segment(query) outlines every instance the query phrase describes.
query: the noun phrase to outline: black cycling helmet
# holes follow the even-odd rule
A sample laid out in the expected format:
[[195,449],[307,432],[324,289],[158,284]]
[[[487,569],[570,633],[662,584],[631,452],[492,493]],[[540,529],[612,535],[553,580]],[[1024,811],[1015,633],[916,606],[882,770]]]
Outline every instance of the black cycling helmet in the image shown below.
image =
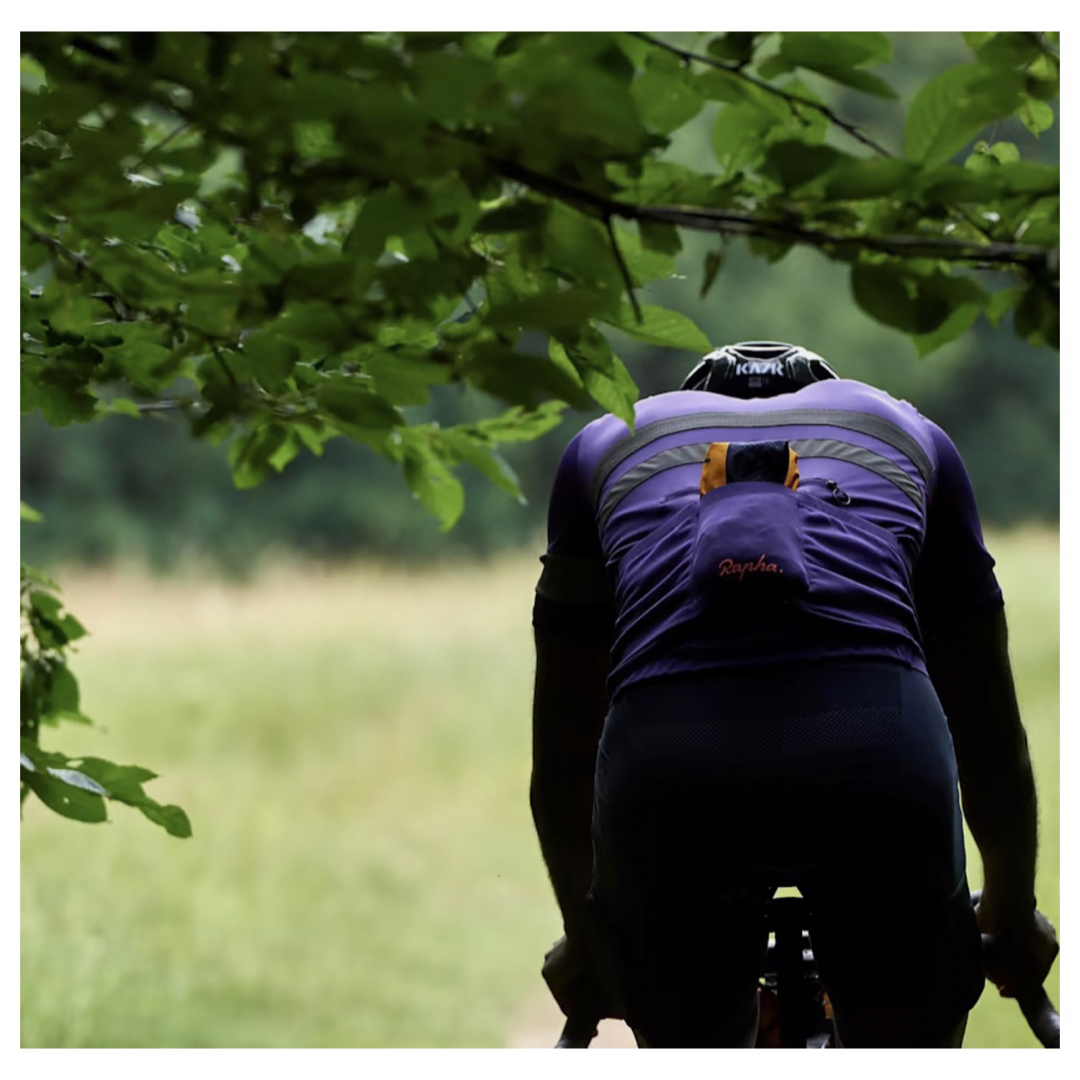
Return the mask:
[[778,342],[745,342],[720,347],[706,356],[687,376],[679,389],[711,391],[738,398],[768,397],[797,390],[814,382],[839,378],[822,357],[799,346]]

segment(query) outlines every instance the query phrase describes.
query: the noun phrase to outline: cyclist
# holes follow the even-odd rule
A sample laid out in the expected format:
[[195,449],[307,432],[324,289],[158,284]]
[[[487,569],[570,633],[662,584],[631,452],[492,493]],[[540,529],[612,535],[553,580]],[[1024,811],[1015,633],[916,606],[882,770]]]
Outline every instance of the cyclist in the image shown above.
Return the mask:
[[[839,378],[820,356],[794,345],[755,341],[723,347],[705,357],[678,390],[639,401],[633,431],[611,414],[589,424],[571,441],[560,462],[549,507],[548,546],[534,606],[536,652],[531,803],[541,848],[564,920],[565,936],[546,959],[545,975],[565,1013],[625,1018],[642,1047],[752,1046],[757,1028],[757,985],[765,950],[764,901],[776,885],[797,884],[811,908],[813,943],[843,1046],[958,1046],[985,981],[980,929],[994,947],[985,972],[1007,996],[1026,983],[1041,984],[1058,950],[1052,927],[1035,919],[1036,791],[1009,665],[1003,604],[964,465],[948,435],[909,405],[863,383]],[[967,883],[958,782],[967,819],[982,856],[985,884],[976,912]],[[888,935],[887,963],[871,943]]]

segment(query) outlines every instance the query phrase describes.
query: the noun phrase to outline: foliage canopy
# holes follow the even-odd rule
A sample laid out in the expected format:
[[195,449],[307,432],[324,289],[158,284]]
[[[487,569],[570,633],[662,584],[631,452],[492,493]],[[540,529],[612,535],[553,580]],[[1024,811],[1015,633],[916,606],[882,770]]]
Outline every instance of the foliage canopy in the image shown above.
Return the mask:
[[[467,463],[513,496],[519,484],[497,447],[549,431],[564,405],[596,402],[630,422],[637,388],[612,346],[610,331],[702,354],[711,344],[687,316],[639,301],[642,286],[671,274],[684,229],[717,235],[700,271],[702,294],[716,287],[728,238],[742,236],[769,262],[804,244],[850,267],[852,295],[870,317],[912,336],[923,354],[962,334],[981,313],[996,323],[1009,313],[1020,338],[1058,346],[1058,168],[1024,161],[1013,144],[977,140],[998,121],[1016,115],[1036,134],[1050,127],[1059,87],[1056,33],[966,33],[972,60],[929,79],[906,108],[902,152],[893,153],[833,110],[818,91],[827,81],[885,100],[898,96],[875,70],[891,58],[890,38],[880,33],[730,33],[713,35],[698,53],[642,33],[167,33],[22,35],[21,405],[59,426],[108,414],[183,409],[196,436],[230,443],[229,460],[237,486],[253,487],[305,449],[317,455],[330,437],[346,436],[394,460],[419,500],[449,528],[464,509],[456,467]],[[432,385],[468,383],[506,402],[504,414],[450,427],[410,422],[403,409],[426,402]],[[713,167],[697,170],[664,159],[674,133],[707,107],[715,109]],[[548,338],[546,354],[529,354],[519,344],[528,331]]]

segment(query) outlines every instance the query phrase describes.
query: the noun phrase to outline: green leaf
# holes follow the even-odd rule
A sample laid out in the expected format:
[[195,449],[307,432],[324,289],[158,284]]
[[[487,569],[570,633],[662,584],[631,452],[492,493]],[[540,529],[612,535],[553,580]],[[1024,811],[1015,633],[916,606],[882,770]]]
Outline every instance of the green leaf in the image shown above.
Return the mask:
[[827,199],[848,200],[872,199],[892,194],[904,186],[918,172],[918,167],[912,163],[901,159],[877,157],[839,163],[828,179],[825,190]]
[[100,758],[88,757],[76,761],[80,771],[100,784],[107,790],[111,800],[135,807],[150,821],[163,827],[169,834],[179,838],[189,838],[192,834],[190,822],[184,811],[178,806],[160,804],[146,795],[142,788],[142,783],[155,778],[155,774],[149,770],[136,766],[123,766]]
[[98,783],[78,770],[63,768],[49,768],[48,774],[63,782],[79,789],[103,796],[108,797],[110,793]]
[[752,105],[729,105],[721,109],[713,126],[712,143],[716,158],[726,176],[730,176],[760,161],[765,154],[764,134],[772,128],[774,120]]
[[673,256],[679,254],[682,249],[682,245],[677,228],[672,224],[647,220],[638,222],[641,245],[648,250]]
[[302,441],[297,435],[295,431],[288,431],[286,438],[278,449],[268,458],[268,462],[275,471],[282,472],[287,464],[295,458],[299,453]]
[[727,32],[721,36],[711,39],[706,50],[708,54],[721,60],[741,64],[749,63],[753,58],[759,39],[768,35],[757,32]]
[[1014,194],[1025,194],[1056,195],[1060,192],[1060,173],[1059,166],[1043,165],[1028,161],[1020,161],[1002,165],[995,174],[997,180],[1007,192]]
[[631,92],[642,119],[647,125],[662,134],[668,134],[692,120],[702,109],[704,100],[687,69],[672,54],[655,52],[650,55],[646,70],[632,83]]
[[770,264],[774,264],[782,260],[794,248],[794,241],[772,237],[752,236],[748,238],[747,245],[752,254],[764,259]]
[[859,307],[877,321],[908,333],[916,331],[916,322],[913,301],[907,287],[902,269],[890,264],[877,264],[859,263],[852,267],[851,284],[853,295]]
[[847,157],[836,149],[826,146],[810,146],[799,140],[787,140],[770,145],[766,154],[764,172],[778,181],[786,192],[792,190],[830,170]]
[[349,256],[364,259],[374,259],[383,253],[388,237],[396,235],[406,235],[416,227],[415,208],[397,187],[389,187],[367,197],[343,246],[344,253]]
[[24,502],[20,502],[20,515],[22,521],[41,522],[44,520],[43,516],[37,511]]
[[65,663],[54,668],[51,674],[47,706],[41,711],[47,715],[59,717],[71,714],[79,715],[79,690],[77,681]]
[[[620,252],[629,270],[632,281],[638,286],[643,286],[655,280],[672,276],[675,271],[675,261],[672,255],[677,253],[681,245],[677,230],[672,226],[669,234],[662,226],[661,232],[654,232],[642,222],[637,230],[616,225],[615,233]],[[675,246],[674,252],[670,251],[672,239]]]
[[447,531],[456,523],[464,508],[464,489],[446,464],[434,449],[429,440],[413,437],[404,442],[403,468],[406,482],[424,507],[439,519],[441,531]]
[[425,405],[429,398],[429,386],[449,384],[455,373],[450,364],[388,352],[364,359],[364,372],[373,378],[375,391],[395,406]]
[[777,53],[765,60],[759,65],[757,70],[760,77],[771,82],[780,76],[796,71],[799,65],[781,54]]
[[329,414],[332,422],[341,421],[353,428],[378,430],[390,428],[404,423],[401,414],[382,397],[365,386],[352,382],[337,380],[321,385],[315,395],[319,408]]
[[288,431],[282,424],[272,423],[264,427],[257,428],[239,437],[230,447],[229,460],[235,486],[239,489],[247,489],[257,486],[269,476],[272,468],[271,460],[286,442]]
[[145,801],[133,804],[149,821],[164,828],[169,835],[179,838],[190,838],[192,834],[192,829],[187,814],[177,805],[163,805],[147,798]]
[[588,393],[607,411],[623,419],[632,429],[634,417],[633,407],[638,395],[637,387],[622,362],[612,352],[605,339],[596,331],[581,338],[563,343],[553,338],[549,340],[549,354],[553,362],[563,369],[577,374]]
[[236,322],[239,297],[235,289],[228,289],[205,294],[196,297],[188,303],[184,318],[186,324],[207,335],[217,337],[230,337],[235,335],[239,329]]
[[59,333],[83,336],[93,328],[97,316],[98,308],[97,302],[91,299],[87,292],[63,282],[54,276],[46,286],[41,297],[43,307],[47,307],[50,326]]
[[984,171],[976,171],[966,166],[946,165],[930,170],[924,170],[917,176],[915,183],[917,196],[924,204],[947,206],[960,203],[988,203],[998,197],[1002,189],[1001,172],[1000,168]]
[[519,406],[515,406],[499,416],[484,420],[473,425],[479,433],[496,442],[515,442],[530,441],[541,436],[556,427],[561,421],[561,413],[566,409],[566,403],[562,401],[546,402],[534,409],[527,410]]
[[699,297],[704,299],[710,290],[724,264],[724,253],[720,251],[710,251],[706,255],[704,260],[702,282]]
[[974,139],[991,121],[1010,115],[1020,105],[1021,96],[1016,82],[981,65],[963,65],[946,70],[928,81],[917,94],[908,111],[905,132],[905,154],[907,158],[930,168],[944,163]]
[[990,35],[985,41],[979,43],[975,49],[976,54],[981,62],[992,67],[1010,71],[1039,59],[1043,52],[1037,32],[999,32]]
[[48,576],[39,568],[26,563],[21,563],[21,577],[24,589],[29,584],[36,584],[45,589],[49,589],[55,591],[60,591],[57,583]]
[[1059,322],[1059,306],[1056,293],[1036,283],[1025,290],[1014,311],[1014,328],[1017,335],[1036,344],[1047,344],[1054,348],[1058,348]]
[[652,344],[705,353],[712,348],[708,338],[690,318],[682,313],[650,305],[642,306],[642,322],[638,322],[632,307],[624,302],[617,317],[602,320],[636,339]]
[[243,344],[244,355],[250,358],[254,367],[256,379],[270,392],[275,392],[281,389],[293,370],[300,357],[300,350],[298,346],[275,335],[259,331],[246,337]]
[[995,32],[963,32],[962,36],[965,42],[972,51],[976,51],[990,39],[995,36]]
[[58,621],[67,639],[68,644],[86,635],[87,632],[80,622],[73,616],[69,614],[66,614]]
[[463,372],[474,387],[512,404],[530,408],[536,407],[546,397],[555,397],[578,408],[589,408],[590,397],[584,392],[580,380],[570,377],[547,358],[519,352],[493,342],[482,342],[471,349],[464,358]]
[[471,465],[490,480],[498,487],[512,496],[520,503],[524,504],[525,500],[520,488],[517,476],[512,468],[500,454],[468,431],[448,429],[442,432],[443,441],[459,459]]
[[888,63],[892,58],[892,43],[886,34],[878,32],[785,32],[781,38],[780,54],[803,67],[820,71],[822,67],[858,67],[870,64]]
[[1019,117],[1028,129],[1036,136],[1053,127],[1055,119],[1053,108],[1045,102],[1028,97],[1018,112]]
[[710,69],[696,74],[695,85],[698,91],[705,99],[722,101],[732,104],[744,104],[752,100],[751,87],[736,74],[716,69]]
[[108,819],[103,796],[74,785],[46,772],[26,770],[24,766],[21,772],[21,779],[38,797],[46,806],[64,817],[88,823],[98,823]]
[[961,305],[954,310],[937,329],[927,334],[915,335],[913,339],[918,357],[922,359],[946,344],[960,337],[973,325],[980,311],[980,304],[969,302]]
[[1018,286],[999,290],[991,294],[986,305],[986,315],[992,326],[997,328],[1007,313],[1015,308],[1022,298],[1025,291],[1024,287]]
[[[579,327],[592,318],[601,317],[611,311],[613,299],[608,293],[586,288],[578,289],[553,290],[492,304],[485,318],[490,326],[554,331]],[[605,257],[615,263],[611,254],[605,251]]]
[[541,202],[535,199],[523,198],[501,205],[482,214],[474,227],[474,232],[480,234],[509,233],[543,227],[551,210],[550,204]]
[[58,597],[36,589],[29,594],[31,608],[39,624],[37,629],[44,645],[50,648],[61,647],[85,635],[86,631],[78,620],[69,614],[61,614],[62,604]]
[[1016,146],[1011,143],[999,142],[990,146],[989,152],[1000,164],[1010,164],[1020,161],[1020,155]]
[[898,95],[883,79],[859,69],[866,64],[887,62],[891,57],[891,43],[885,34],[870,32],[844,32],[832,33],[800,32],[783,34],[780,52],[781,57],[799,66],[816,72],[836,82],[879,97],[895,99]]

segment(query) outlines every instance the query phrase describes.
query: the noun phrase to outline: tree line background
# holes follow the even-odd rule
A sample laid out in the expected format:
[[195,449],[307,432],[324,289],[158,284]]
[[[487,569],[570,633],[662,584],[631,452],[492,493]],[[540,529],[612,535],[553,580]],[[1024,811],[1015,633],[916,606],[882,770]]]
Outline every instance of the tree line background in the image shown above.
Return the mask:
[[[409,492],[395,463],[350,439],[331,439],[319,459],[308,452],[252,490],[236,490],[227,463],[227,448],[192,439],[183,417],[166,414],[135,419],[115,414],[97,423],[51,428],[38,412],[23,416],[21,430],[21,497],[44,514],[45,524],[22,529],[24,559],[48,564],[138,559],[164,571],[192,552],[211,559],[228,574],[248,573],[260,557],[281,552],[332,560],[367,555],[410,561],[470,557],[540,543],[550,482],[563,445],[601,409],[567,411],[558,427],[533,442],[510,445],[503,450],[528,501],[520,505],[476,472],[463,470],[467,512],[448,534]],[[677,276],[642,289],[642,299],[689,314],[714,344],[761,337],[795,341],[822,353],[845,376],[865,380],[910,401],[952,434],[972,474],[985,523],[995,526],[1058,521],[1059,413],[1057,353],[1019,340],[1007,324],[995,329],[984,319],[928,360],[919,360],[910,338],[869,319],[852,297],[845,268],[811,250],[797,249],[775,264],[756,257],[745,239],[726,241],[723,265],[711,290],[702,297],[700,268],[715,239],[688,233],[676,262]],[[948,64],[964,61],[965,45],[957,34],[894,34],[894,62],[881,70],[902,96]],[[695,360],[691,353],[649,345],[619,334],[618,349],[643,396],[674,389]],[[402,410],[412,422],[462,423],[495,414],[499,404],[480,390],[465,385],[432,387],[430,405]],[[716,170],[712,141],[715,105],[678,132],[667,158],[705,172]],[[899,140],[888,102],[835,86],[831,105],[851,120]],[[1036,138],[1015,117],[999,124],[993,138],[1014,142],[1025,160],[1055,164],[1059,157],[1057,124]],[[541,335],[527,335],[519,349],[546,355],[546,342]]]

